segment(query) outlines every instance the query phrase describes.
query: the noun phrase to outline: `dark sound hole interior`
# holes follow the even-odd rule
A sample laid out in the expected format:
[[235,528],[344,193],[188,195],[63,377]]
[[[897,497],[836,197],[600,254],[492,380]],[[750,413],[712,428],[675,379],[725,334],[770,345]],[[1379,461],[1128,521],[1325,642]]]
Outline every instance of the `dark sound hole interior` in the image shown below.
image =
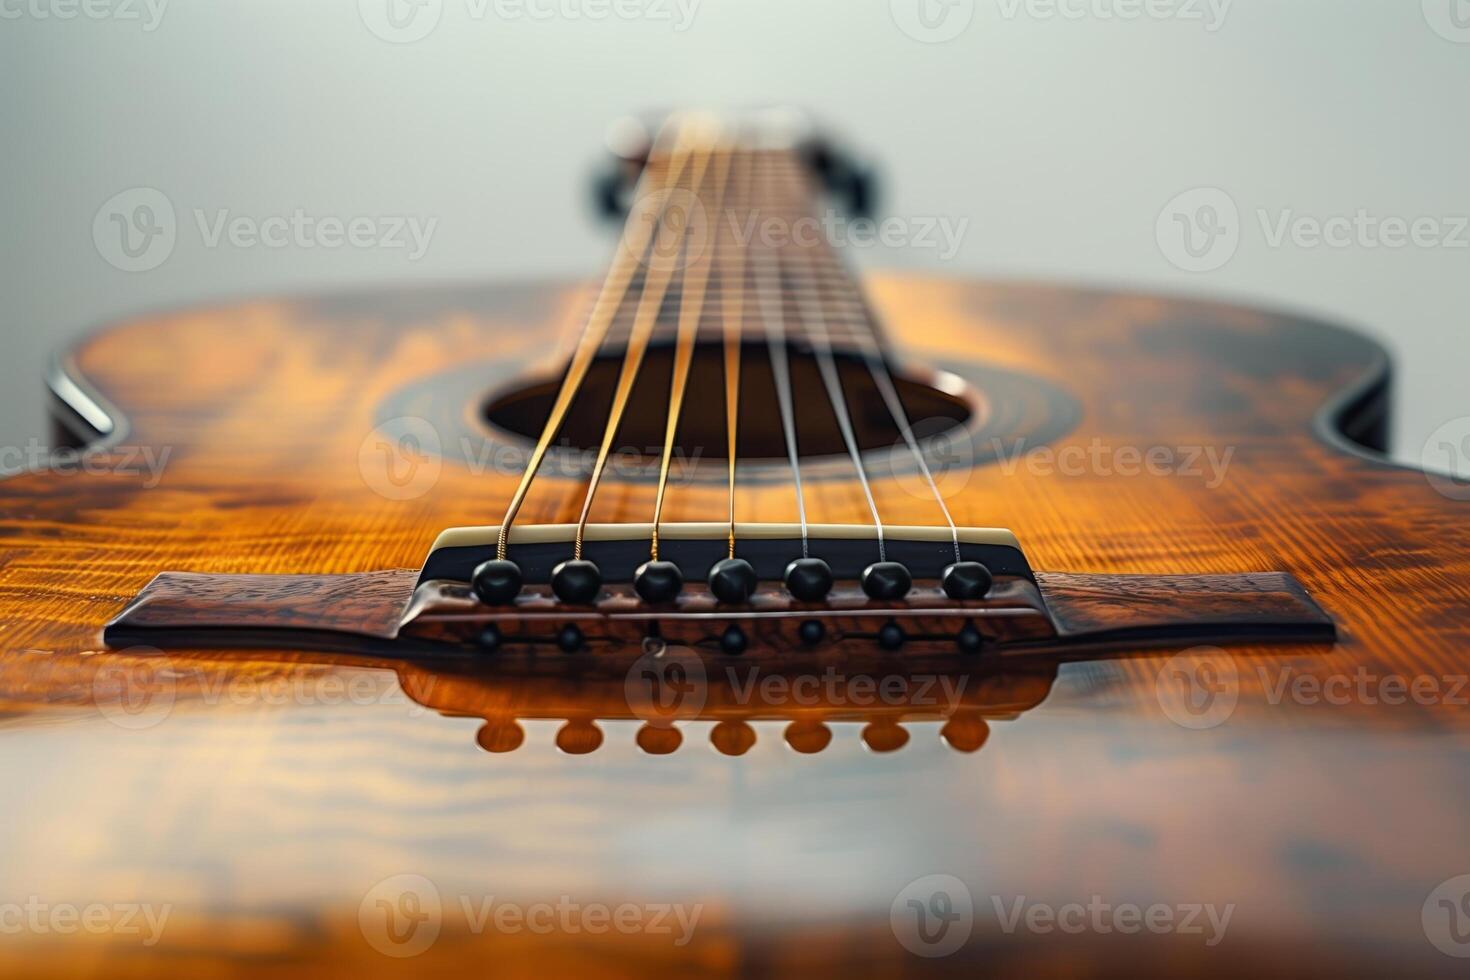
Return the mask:
[[[677,453],[684,459],[724,459],[728,456],[723,347],[716,342],[697,344],[676,439]],[[768,347],[762,342],[742,348],[737,455],[742,460],[785,460],[786,450]],[[618,453],[657,457],[663,448],[674,358],[672,345],[649,348],[612,447]],[[847,451],[816,359],[808,349],[794,345],[788,347],[793,402],[800,455],[808,458],[843,455]],[[900,431],[861,356],[839,352],[836,360],[857,443],[863,451],[902,447]],[[604,436],[623,359],[620,351],[596,358],[554,444],[579,450],[596,450]],[[484,418],[490,425],[533,442],[539,437],[562,379],[558,378],[500,392],[484,406]],[[916,379],[895,375],[895,386],[914,430],[925,439],[968,423],[972,404],[964,397],[940,390]]]

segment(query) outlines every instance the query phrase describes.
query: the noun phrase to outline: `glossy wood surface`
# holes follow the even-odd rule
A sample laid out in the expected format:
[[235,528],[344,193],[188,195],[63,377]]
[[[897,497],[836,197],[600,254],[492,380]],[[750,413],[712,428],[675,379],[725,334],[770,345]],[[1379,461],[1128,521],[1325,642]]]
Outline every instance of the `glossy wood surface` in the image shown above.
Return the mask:
[[[1043,456],[941,474],[957,522],[1014,529],[1037,570],[1126,574],[1292,573],[1339,624],[1336,645],[1145,653],[1067,666],[960,752],[937,717],[906,722],[907,740],[858,738],[875,713],[853,706],[814,747],[795,703],[767,705],[747,722],[754,744],[727,754],[748,735],[696,720],[670,753],[615,708],[617,687],[595,692],[567,676],[545,691],[416,663],[392,671],[345,656],[100,650],[99,629],[158,572],[320,574],[416,567],[441,528],[494,522],[518,475],[431,456],[389,461],[374,430],[380,407],[409,385],[483,361],[488,380],[553,367],[587,290],[552,285],[426,289],[247,304],[138,319],[93,337],[76,352],[71,369],[128,418],[104,473],[29,473],[0,482],[0,757],[10,795],[0,822],[0,878],[7,894],[64,903],[149,900],[172,909],[159,944],[142,949],[135,937],[19,933],[0,943],[4,975],[448,975],[453,972],[731,975],[823,968],[860,975],[1026,969],[1060,974],[1215,973],[1282,966],[1336,977],[1388,968],[1451,976],[1463,964],[1432,946],[1420,914],[1441,881],[1470,872],[1465,678],[1470,657],[1470,527],[1465,507],[1420,473],[1375,462],[1314,434],[1314,418],[1345,391],[1384,380],[1379,348],[1333,326],[1213,304],[1058,288],[875,278],[870,294],[890,333],[915,361],[976,361],[1046,379],[1080,403],[1081,421]],[[702,905],[700,924],[685,947],[660,934],[476,933],[457,899],[493,895],[502,900],[665,901]],[[991,900],[1058,903],[1114,901],[1233,904],[1229,933],[1208,948],[1198,935],[1007,932]],[[890,905],[909,882],[940,871],[963,879],[975,899],[974,934],[956,954],[928,960],[905,951],[890,925]],[[406,873],[432,880],[447,908],[438,941],[414,958],[382,956],[358,920],[377,883]],[[1226,670],[1236,699],[1217,725],[1177,724],[1168,671],[1204,659]],[[1126,460],[1156,447],[1230,454],[1223,474],[1118,475]],[[814,520],[861,523],[867,513],[856,481],[826,478],[807,487]],[[873,489],[887,519],[937,524],[936,507],[909,480],[878,478]],[[522,521],[574,521],[581,485],[552,479],[533,487]],[[614,481],[599,495],[593,521],[647,521],[653,489]],[[765,481],[738,491],[740,520],[793,520],[791,489]],[[721,486],[671,484],[664,518],[697,521],[724,507]],[[1388,698],[1383,680],[1438,684],[1435,697]],[[491,719],[528,718],[513,752],[507,746]],[[139,446],[168,461],[157,483],[139,469]]]

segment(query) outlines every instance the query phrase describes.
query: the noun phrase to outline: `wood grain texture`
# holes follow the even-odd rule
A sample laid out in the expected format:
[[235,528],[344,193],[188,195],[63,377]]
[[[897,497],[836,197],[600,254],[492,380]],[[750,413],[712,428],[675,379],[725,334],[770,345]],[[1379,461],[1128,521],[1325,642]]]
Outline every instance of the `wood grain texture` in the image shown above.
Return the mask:
[[[957,522],[1014,529],[1037,569],[1123,575],[1290,573],[1341,627],[1335,645],[1237,648],[1238,699],[1227,725],[1201,734],[1170,722],[1157,654],[1061,668],[1051,692],[973,755],[929,756],[917,738],[886,762],[833,747],[802,766],[757,744],[748,755],[625,753],[623,728],[596,729],[598,700],[569,695],[564,712],[581,717],[567,744],[603,743],[596,769],[547,751],[488,755],[472,743],[504,689],[488,684],[442,700],[448,717],[422,716],[423,686],[449,674],[404,666],[390,690],[417,689],[408,706],[289,698],[284,708],[233,700],[229,692],[380,675],[347,658],[100,651],[100,629],[161,570],[221,574],[349,574],[418,566],[439,529],[495,522],[517,475],[426,456],[405,483],[386,478],[376,410],[402,389],[482,361],[489,377],[558,365],[554,342],[586,307],[587,290],[553,285],[388,291],[204,309],[137,319],[89,339],[74,353],[74,370],[127,414],[128,425],[95,474],[39,472],[0,482],[0,748],[30,802],[13,805],[4,861],[12,888],[65,896],[142,895],[175,904],[165,967],[125,943],[33,937],[0,950],[6,975],[446,974],[464,969],[727,975],[840,967],[887,975],[925,966],[894,943],[887,906],[906,881],[946,869],[1014,895],[1086,898],[1091,892],[1241,903],[1228,942],[1207,951],[1183,937],[1092,936],[1074,943],[985,923],[940,972],[1009,965],[1078,976],[1144,954],[1170,972],[1227,974],[1283,962],[1339,977],[1391,964],[1428,975],[1450,963],[1425,941],[1419,905],[1439,881],[1470,870],[1463,820],[1466,711],[1451,695],[1407,703],[1357,697],[1331,704],[1275,695],[1277,678],[1464,678],[1470,646],[1470,520],[1421,474],[1343,451],[1313,433],[1313,418],[1346,388],[1382,380],[1382,352],[1355,334],[1303,319],[1207,303],[1038,286],[877,277],[869,290],[890,334],[917,360],[971,359],[1050,380],[1083,407],[1075,429],[1037,454],[942,477]],[[410,872],[497,894],[699,896],[706,922],[689,948],[638,936],[478,936],[454,913],[432,952],[401,962],[364,943],[357,907],[377,879]],[[139,733],[97,715],[117,689],[169,692],[167,718]],[[808,487],[813,519],[862,523],[867,510],[857,483],[830,478]],[[536,484],[521,519],[544,524],[575,520],[583,487],[568,479]],[[900,480],[876,479],[873,490],[887,520],[937,524],[934,504]],[[597,500],[593,521],[646,521],[653,507],[648,485],[609,483]],[[737,491],[740,520],[793,521],[791,488],[767,484]],[[724,507],[722,487],[671,486],[665,519],[699,520]],[[1120,473],[1125,460],[1159,447],[1176,452],[1172,474]],[[140,447],[168,460],[158,481],[136,470]],[[823,832],[789,851],[790,815]],[[656,847],[630,829],[688,836],[685,847]],[[1333,947],[1305,964],[1300,949]]]

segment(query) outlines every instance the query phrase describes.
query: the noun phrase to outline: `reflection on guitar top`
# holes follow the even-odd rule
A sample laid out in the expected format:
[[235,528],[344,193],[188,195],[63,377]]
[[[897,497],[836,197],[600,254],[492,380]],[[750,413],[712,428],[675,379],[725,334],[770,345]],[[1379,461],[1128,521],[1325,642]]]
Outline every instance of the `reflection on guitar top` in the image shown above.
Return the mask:
[[686,744],[685,722],[714,722],[707,737],[715,750],[730,757],[745,755],[758,737],[752,721],[785,722],[782,738],[793,751],[809,755],[826,749],[833,740],[833,726],[859,725],[861,742],[873,752],[889,752],[904,747],[911,738],[906,722],[942,722],[939,737],[954,750],[974,753],[987,741],[990,721],[1014,719],[1044,701],[1056,676],[1055,663],[986,671],[916,669],[898,657],[856,674],[822,667],[796,672],[765,669],[755,664],[705,662],[694,650],[652,643],[623,678],[579,674],[498,676],[494,673],[427,671],[411,665],[398,668],[399,682],[410,699],[446,715],[484,718],[475,741],[488,752],[509,752],[525,744],[524,720],[564,720],[554,739],[558,749],[571,754],[591,753],[603,745],[604,734],[597,721],[641,721],[635,743],[649,755],[666,755]]

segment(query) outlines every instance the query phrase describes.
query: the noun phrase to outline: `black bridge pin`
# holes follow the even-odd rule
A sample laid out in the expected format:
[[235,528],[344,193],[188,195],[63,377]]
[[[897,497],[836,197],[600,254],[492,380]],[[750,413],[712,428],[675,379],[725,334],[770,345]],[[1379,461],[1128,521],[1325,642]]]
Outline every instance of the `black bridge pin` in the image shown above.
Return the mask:
[[639,566],[634,575],[634,589],[648,603],[666,603],[674,601],[678,597],[683,585],[683,576],[677,564],[669,561],[651,560]]
[[801,642],[807,646],[815,646],[824,639],[826,631],[824,625],[820,620],[814,618],[803,620],[798,627],[798,635]]
[[574,604],[589,604],[595,601],[601,592],[602,582],[600,571],[596,564],[588,560],[570,559],[557,564],[552,572],[551,581],[552,590],[563,602]]
[[496,624],[490,623],[483,627],[478,635],[477,640],[479,647],[486,652],[492,652],[498,649],[503,642],[502,632]]
[[950,598],[958,600],[976,600],[984,598],[989,592],[993,583],[993,578],[989,569],[983,563],[972,561],[958,561],[947,566],[942,573],[941,584],[944,591]]
[[885,600],[903,599],[911,589],[912,581],[910,573],[902,563],[889,561],[880,561],[869,565],[861,575],[862,590],[872,599]]
[[585,640],[584,634],[576,624],[567,624],[558,631],[556,638],[557,645],[565,653],[575,653],[583,647]]
[[747,636],[740,627],[732,624],[721,634],[720,643],[722,652],[729,655],[738,655],[744,653],[748,644]]
[[902,647],[907,637],[902,628],[895,622],[890,621],[882,626],[878,633],[878,641],[881,647],[887,650],[896,650]]
[[708,581],[712,593],[721,601],[727,603],[743,603],[749,600],[756,588],[758,583],[756,572],[750,562],[739,558],[726,558],[714,564],[709,572]]
[[479,600],[488,605],[504,605],[512,602],[521,590],[523,583],[522,571],[515,562],[504,559],[490,559],[478,565],[471,575],[471,589]]
[[824,598],[833,587],[833,574],[828,564],[820,558],[805,557],[793,560],[786,567],[784,577],[786,587],[793,597],[803,601],[815,602]]
[[984,645],[984,637],[973,623],[967,621],[956,637],[957,646],[962,653],[969,654],[979,653]]

